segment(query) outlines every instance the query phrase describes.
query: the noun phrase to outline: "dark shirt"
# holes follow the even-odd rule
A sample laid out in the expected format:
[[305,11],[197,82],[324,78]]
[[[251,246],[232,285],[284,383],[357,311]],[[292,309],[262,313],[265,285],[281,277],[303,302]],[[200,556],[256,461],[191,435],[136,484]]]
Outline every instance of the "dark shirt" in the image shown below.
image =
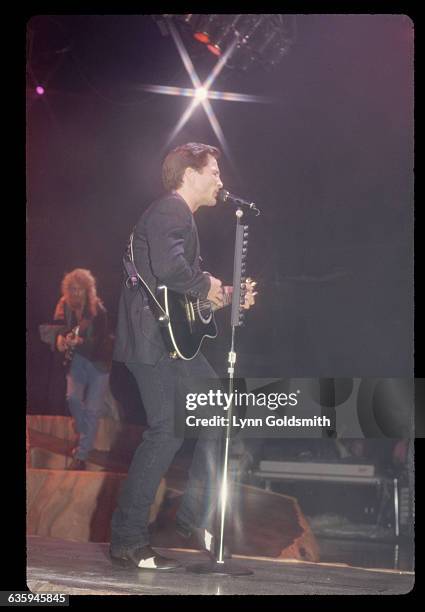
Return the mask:
[[63,324],[66,330],[64,334],[70,332],[79,324],[81,328],[79,335],[83,338],[84,342],[75,346],[74,352],[81,355],[93,363],[99,370],[106,371],[110,369],[112,348],[111,345],[111,338],[108,332],[107,312],[103,305],[99,302],[97,306],[97,314],[93,317],[86,306],[82,315],[82,321],[78,322],[75,314],[62,297],[57,304],[54,315],[54,320],[59,324]]
[[[176,292],[187,293],[205,300],[210,288],[210,279],[200,268],[200,251],[198,234],[192,213],[185,201],[178,194],[169,194],[155,202],[142,214],[135,228],[133,243],[134,261],[138,272],[154,293],[158,285],[163,284]],[[114,361],[135,362],[155,365],[166,351],[158,324],[150,308],[145,290],[140,287],[130,288],[125,285],[125,276],[120,297],[117,328],[115,338]]]

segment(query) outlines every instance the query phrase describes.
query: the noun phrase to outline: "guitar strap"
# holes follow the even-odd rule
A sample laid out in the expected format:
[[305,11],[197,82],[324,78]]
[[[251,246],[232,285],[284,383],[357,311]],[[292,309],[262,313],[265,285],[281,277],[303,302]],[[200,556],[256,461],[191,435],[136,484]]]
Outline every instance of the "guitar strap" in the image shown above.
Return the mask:
[[128,288],[143,287],[147,296],[151,308],[160,325],[167,325],[169,321],[169,318],[166,312],[148,285],[139,273],[134,262],[133,242],[134,236],[134,229],[130,236],[126,250],[123,257],[123,263],[127,275],[126,284]]

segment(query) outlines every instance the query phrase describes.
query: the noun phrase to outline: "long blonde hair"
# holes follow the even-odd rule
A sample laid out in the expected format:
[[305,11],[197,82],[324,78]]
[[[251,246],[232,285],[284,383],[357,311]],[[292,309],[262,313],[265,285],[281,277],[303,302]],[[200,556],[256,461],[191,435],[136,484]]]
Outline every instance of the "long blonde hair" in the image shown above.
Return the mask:
[[90,313],[93,317],[96,316],[98,310],[98,306],[102,304],[101,300],[97,297],[96,281],[90,270],[78,268],[66,274],[63,278],[61,286],[62,293],[66,301],[68,302],[70,285],[74,283],[82,287],[86,291],[87,305]]

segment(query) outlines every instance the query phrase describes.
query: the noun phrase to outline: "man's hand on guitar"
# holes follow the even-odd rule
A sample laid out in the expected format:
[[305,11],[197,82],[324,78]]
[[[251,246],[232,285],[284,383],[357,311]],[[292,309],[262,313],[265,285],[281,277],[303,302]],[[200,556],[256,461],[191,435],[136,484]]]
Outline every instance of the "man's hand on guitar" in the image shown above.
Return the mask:
[[210,275],[210,284],[211,282],[209,293],[208,291],[207,299],[212,302],[215,306],[220,307],[224,306],[224,301],[222,283],[220,280]]
[[79,344],[83,343],[83,339],[77,335],[73,332],[71,332],[66,335],[65,340],[67,347],[68,348],[72,348]]
[[57,337],[56,342],[56,347],[59,352],[64,352],[68,349],[65,337],[63,335],[59,334]]
[[56,341],[56,345],[59,352],[64,352],[74,347],[78,344],[81,344],[83,341],[82,337],[76,336],[72,331],[65,336],[59,334]]
[[248,309],[253,305],[255,304],[255,296],[256,296],[258,292],[253,290],[255,289],[256,284],[257,283],[250,278],[247,278],[245,282],[246,287],[245,288],[245,301],[242,307],[247,310]]

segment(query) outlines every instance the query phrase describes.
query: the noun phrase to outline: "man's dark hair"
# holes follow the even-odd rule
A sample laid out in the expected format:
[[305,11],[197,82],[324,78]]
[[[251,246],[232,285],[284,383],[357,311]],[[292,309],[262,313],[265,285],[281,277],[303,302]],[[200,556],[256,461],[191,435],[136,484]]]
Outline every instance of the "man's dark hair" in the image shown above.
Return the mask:
[[186,168],[190,167],[199,171],[208,163],[208,154],[218,159],[221,154],[218,148],[208,145],[200,143],[187,143],[176,148],[168,153],[164,160],[162,168],[162,178],[164,187],[168,191],[174,190],[181,187],[184,173]]

